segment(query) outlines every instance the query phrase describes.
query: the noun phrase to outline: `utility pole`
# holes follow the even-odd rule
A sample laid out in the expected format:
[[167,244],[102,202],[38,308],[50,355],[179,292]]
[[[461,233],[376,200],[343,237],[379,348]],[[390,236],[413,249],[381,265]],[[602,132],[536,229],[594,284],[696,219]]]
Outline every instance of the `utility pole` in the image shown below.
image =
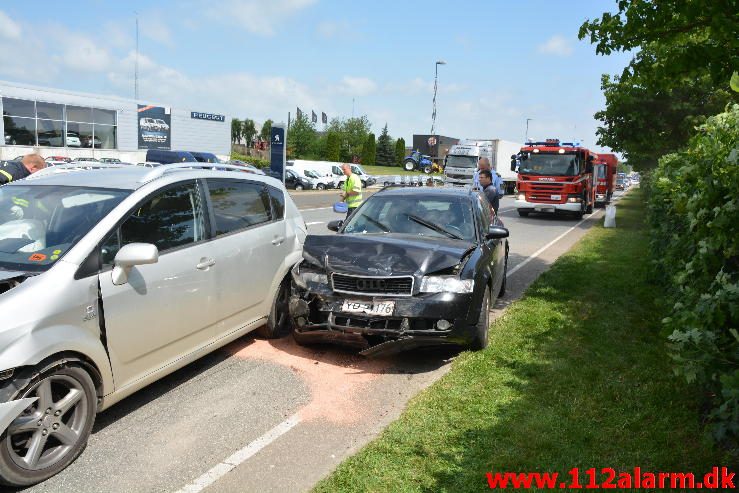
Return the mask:
[[529,125],[529,121],[530,121],[534,120],[530,118],[526,118],[526,126],[525,141],[524,143],[528,142],[528,135]]
[[434,135],[435,124],[436,116],[436,103],[438,83],[438,66],[447,64],[442,60],[438,60],[435,64],[435,72],[434,87],[434,91],[432,105],[432,122],[430,134]]
[[139,97],[138,78],[138,69],[139,47],[139,29],[138,14],[139,13],[135,12],[136,17],[135,22],[135,33],[136,37],[135,44],[135,56],[134,79],[134,92],[135,98],[138,102]]

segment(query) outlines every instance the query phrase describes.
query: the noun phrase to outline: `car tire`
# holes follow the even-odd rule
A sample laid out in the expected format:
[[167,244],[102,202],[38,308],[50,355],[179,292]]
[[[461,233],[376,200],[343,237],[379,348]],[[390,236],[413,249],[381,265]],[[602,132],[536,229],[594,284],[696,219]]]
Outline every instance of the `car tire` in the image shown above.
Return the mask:
[[324,190],[325,188],[326,187],[322,184],[317,184],[316,188],[318,189],[316,190]]
[[[24,411],[0,436],[0,484],[16,487],[29,486],[43,481],[57,474],[73,462],[85,448],[95,420],[97,399],[94,383],[88,372],[79,366],[71,364],[56,364],[21,384],[21,388],[10,394],[11,399],[26,397],[40,397],[37,401]],[[41,451],[37,457],[29,456],[29,449],[24,447],[29,443],[40,443]],[[73,391],[76,400],[66,406],[63,401],[69,398]],[[22,464],[26,457],[32,464]],[[72,443],[63,443],[67,439]],[[55,438],[50,443],[49,438]]]
[[415,169],[416,165],[415,161],[411,160],[407,160],[403,162],[403,167],[405,171],[412,171]]
[[288,306],[290,293],[290,284],[288,278],[285,278],[280,284],[267,320],[266,324],[257,329],[258,335],[267,339],[274,339],[282,337],[287,334],[291,326]]
[[361,185],[363,189],[367,188],[367,182],[365,181],[361,181]]
[[519,209],[517,210],[520,217],[528,217],[530,212],[525,210]]
[[474,327],[474,336],[470,346],[472,350],[482,350],[488,346],[489,338],[489,330],[490,320],[489,316],[490,300],[490,288],[486,286],[484,292],[477,324]]
[[299,184],[298,183],[295,187],[296,192],[297,191],[301,191],[305,189],[304,188],[303,185]]
[[501,287],[498,294],[498,298],[500,298],[504,296],[506,292],[507,284],[507,275],[508,253],[508,246],[506,243],[506,248],[504,265],[503,280],[502,279]]
[[428,165],[423,168],[423,172],[426,174],[431,174],[432,170],[432,167],[429,165]]

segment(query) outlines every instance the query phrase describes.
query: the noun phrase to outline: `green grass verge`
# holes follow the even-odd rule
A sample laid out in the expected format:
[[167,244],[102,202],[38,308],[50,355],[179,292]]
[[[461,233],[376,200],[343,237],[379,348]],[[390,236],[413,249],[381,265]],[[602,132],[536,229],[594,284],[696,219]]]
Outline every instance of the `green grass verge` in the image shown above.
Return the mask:
[[490,346],[482,352],[466,352],[457,357],[449,374],[411,400],[405,412],[374,441],[341,464],[335,472],[316,486],[314,492],[480,491],[487,488],[485,472],[559,471],[562,475],[572,468],[609,467],[628,472],[638,465],[645,471],[692,471],[702,474],[727,459],[706,440],[699,418],[699,403],[696,391],[673,376],[659,331],[660,314],[655,306],[656,291],[647,279],[647,232],[643,222],[644,200],[637,190],[618,203],[617,229],[594,226],[581,242],[560,259],[529,288],[521,300],[511,305],[503,317],[492,323]]
[[366,166],[362,165],[362,167],[368,174],[373,175],[422,175],[427,176],[421,171],[414,171],[410,172],[406,171],[400,166],[396,167],[380,166]]

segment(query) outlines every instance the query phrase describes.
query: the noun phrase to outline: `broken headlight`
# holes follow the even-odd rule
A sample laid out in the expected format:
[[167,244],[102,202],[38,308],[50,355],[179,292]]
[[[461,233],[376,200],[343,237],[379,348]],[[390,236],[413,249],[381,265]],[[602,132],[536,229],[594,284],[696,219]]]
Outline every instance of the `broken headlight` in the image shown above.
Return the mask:
[[297,265],[292,269],[292,275],[293,279],[298,286],[304,289],[307,289],[307,283],[328,284],[328,275],[317,270],[312,269],[304,263],[301,264]]
[[420,292],[429,293],[438,293],[442,292],[457,293],[471,293],[474,288],[474,280],[462,280],[455,276],[426,276],[422,278],[420,286]]

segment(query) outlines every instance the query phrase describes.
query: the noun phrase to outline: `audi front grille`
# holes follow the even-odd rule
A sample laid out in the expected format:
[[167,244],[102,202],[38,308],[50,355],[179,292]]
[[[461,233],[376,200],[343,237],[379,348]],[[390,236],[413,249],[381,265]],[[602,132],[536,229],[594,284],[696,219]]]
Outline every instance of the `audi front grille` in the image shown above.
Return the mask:
[[364,295],[389,296],[412,296],[413,292],[414,279],[413,276],[396,276],[392,277],[356,276],[336,273],[332,273],[331,278],[333,291],[340,293]]

